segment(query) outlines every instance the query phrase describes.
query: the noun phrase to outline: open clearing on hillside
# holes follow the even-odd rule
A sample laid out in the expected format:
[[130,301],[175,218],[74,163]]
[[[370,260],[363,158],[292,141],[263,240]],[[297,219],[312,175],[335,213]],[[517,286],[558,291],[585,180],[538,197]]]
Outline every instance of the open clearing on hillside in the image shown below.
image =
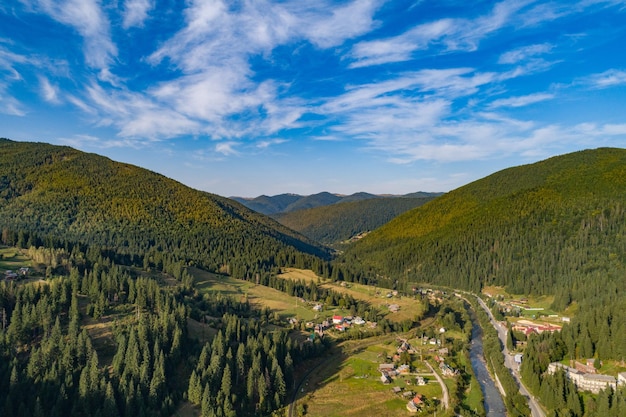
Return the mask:
[[22,253],[18,248],[12,247],[0,246],[0,272],[2,275],[0,278],[4,278],[4,272],[8,270],[15,271],[19,270],[21,267],[25,267],[32,268],[33,266],[32,260]]
[[243,301],[247,299],[251,305],[257,308],[267,307],[274,312],[278,314],[283,318],[296,317],[302,320],[310,320],[314,319],[317,313],[313,311],[310,305],[301,301],[296,298],[277,290],[264,286],[255,284],[251,282],[230,277],[215,274],[195,268],[189,268],[188,271],[195,279],[195,287],[201,292],[210,291],[217,292],[237,299]]
[[[323,288],[331,289],[335,292],[348,294],[358,300],[364,301],[377,308],[383,313],[388,312],[385,316],[388,320],[395,322],[401,322],[405,320],[415,320],[422,317],[425,311],[424,304],[418,300],[410,296],[397,296],[387,297],[392,292],[387,289],[358,284],[359,283],[334,282],[320,278],[312,271],[293,268],[285,268],[282,274],[278,275],[279,278],[297,280],[320,282],[319,286]],[[389,311],[388,306],[393,303],[400,307],[399,311],[394,313]]]
[[[189,268],[188,272],[195,278],[195,286],[201,291],[212,291],[237,298],[242,301],[246,299],[254,306],[258,308],[267,307],[279,314],[282,318],[295,317],[301,320],[314,320],[318,314],[312,310],[312,304],[303,302],[297,298],[268,287],[232,277],[215,274],[195,268]],[[345,283],[345,287],[338,283],[327,281],[321,281],[320,287],[347,294],[358,300],[364,301],[377,308],[383,313],[387,313],[384,317],[395,322],[399,322],[421,318],[424,313],[424,304],[412,297],[395,297],[387,298],[389,290],[353,283]],[[285,268],[283,273],[277,276],[283,279],[302,280],[306,282],[314,281],[318,283],[318,278],[312,271],[292,268]],[[387,306],[391,304],[397,304],[400,308],[399,312],[391,313]],[[332,307],[325,311],[324,316],[336,308]]]

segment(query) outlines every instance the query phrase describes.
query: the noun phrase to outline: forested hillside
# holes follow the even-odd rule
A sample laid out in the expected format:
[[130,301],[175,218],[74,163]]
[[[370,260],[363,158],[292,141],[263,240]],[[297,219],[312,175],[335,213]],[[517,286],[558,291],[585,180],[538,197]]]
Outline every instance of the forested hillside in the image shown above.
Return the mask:
[[556,308],[564,308],[572,299],[581,300],[615,288],[626,269],[626,241],[623,237],[626,232],[626,149],[599,149],[578,152],[549,159],[535,164],[507,169],[453,191],[425,205],[404,214],[367,236],[348,250],[343,259],[344,264],[372,271],[395,280],[435,282],[444,285],[478,291],[485,285],[504,285],[510,293],[541,294],[556,294]]
[[24,247],[41,244],[46,237],[74,242],[113,252],[118,261],[125,264],[147,265],[151,263],[179,261],[196,264],[208,270],[234,273],[240,276],[250,271],[265,270],[274,266],[308,262],[328,255],[323,248],[272,220],[256,213],[229,199],[195,190],[157,174],[131,165],[118,163],[97,155],[84,153],[70,148],[38,143],[20,143],[0,138],[0,226],[4,242]]
[[335,247],[344,242],[362,233],[371,231],[381,226],[400,214],[419,206],[433,199],[433,197],[415,198],[396,197],[398,198],[371,198],[366,200],[346,202],[303,210],[277,214],[272,216],[282,224],[301,233],[318,242]]

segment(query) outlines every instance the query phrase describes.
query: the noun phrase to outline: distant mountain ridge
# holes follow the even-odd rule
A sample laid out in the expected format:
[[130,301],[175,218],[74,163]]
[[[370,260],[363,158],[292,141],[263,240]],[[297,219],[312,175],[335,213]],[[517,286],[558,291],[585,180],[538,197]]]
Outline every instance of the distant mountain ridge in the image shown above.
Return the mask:
[[432,192],[419,192],[403,195],[377,195],[364,192],[359,192],[349,195],[334,194],[329,192],[320,192],[320,193],[309,195],[287,194],[281,194],[273,196],[262,195],[254,198],[230,197],[232,199],[257,212],[268,215],[272,215],[280,213],[288,213],[296,211],[349,202],[362,201],[371,199],[390,198],[433,198],[441,195],[444,193]]

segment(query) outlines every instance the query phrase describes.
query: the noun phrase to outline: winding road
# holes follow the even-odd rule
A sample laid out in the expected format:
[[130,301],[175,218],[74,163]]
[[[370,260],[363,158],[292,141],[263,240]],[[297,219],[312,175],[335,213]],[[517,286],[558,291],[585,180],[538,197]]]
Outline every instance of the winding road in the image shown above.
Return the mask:
[[475,296],[478,302],[485,312],[487,313],[491,323],[496,330],[503,347],[504,363],[509,370],[519,386],[519,391],[527,400],[533,417],[545,417],[543,410],[536,400],[529,392],[523,383],[517,370],[517,366],[514,361],[514,356],[510,353],[506,347],[507,328],[500,323],[498,323],[490,310],[483,300],[479,297]]

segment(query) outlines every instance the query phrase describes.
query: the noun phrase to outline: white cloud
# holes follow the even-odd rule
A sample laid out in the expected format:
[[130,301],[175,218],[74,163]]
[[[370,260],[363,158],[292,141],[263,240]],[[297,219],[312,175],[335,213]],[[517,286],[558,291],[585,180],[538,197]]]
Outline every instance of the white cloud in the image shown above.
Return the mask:
[[154,6],[154,0],[126,0],[124,5],[123,22],[123,27],[127,29],[131,27],[135,27],[142,26],[144,22],[148,17],[148,13]]
[[111,39],[109,21],[100,6],[100,2],[96,0],[23,0],[26,4],[31,6],[34,11],[45,13],[58,22],[72,27],[83,37],[84,43],[83,49],[86,63],[91,67],[101,69],[108,68],[117,53],[117,49]]
[[[322,1],[315,9],[307,10],[302,15],[301,10],[292,9],[297,16],[304,16],[296,19],[297,25],[294,29],[299,32],[307,39],[320,48],[327,48],[341,44],[346,40],[368,32],[375,26],[372,16],[382,3],[380,0],[355,0],[341,7],[334,8]],[[302,2],[291,3],[297,4],[299,9]]]
[[220,142],[215,145],[215,152],[220,153],[226,156],[237,155],[239,154],[235,148],[238,144],[238,143],[230,141],[227,142]]
[[353,47],[349,58],[355,61],[351,63],[352,68],[411,60],[413,52],[421,50],[427,50],[433,46],[442,48],[444,52],[457,51],[471,51],[476,50],[480,41],[487,36],[510,24],[515,24],[515,14],[535,0],[505,0],[495,5],[489,13],[474,19],[447,18],[419,25],[398,36],[380,40],[359,42]]
[[439,39],[452,31],[455,23],[453,19],[442,19],[437,21],[420,25],[401,35],[391,38],[380,40],[358,42],[352,49],[350,57],[355,60],[349,67],[353,68],[396,62],[411,60],[413,51],[429,49],[430,43]]
[[513,64],[521,62],[533,57],[544,54],[549,53],[554,46],[548,43],[541,44],[537,44],[526,46],[509,51],[501,55],[497,63],[504,64]]
[[51,84],[49,80],[44,76],[39,76],[40,94],[45,101],[55,104],[57,104],[60,102],[59,95],[59,90],[57,86]]
[[626,71],[615,69],[611,69],[601,73],[594,74],[580,80],[579,79],[579,83],[585,84],[592,88],[601,89],[623,85],[626,85]]
[[507,107],[521,107],[543,101],[550,100],[554,98],[554,94],[544,93],[537,93],[523,96],[511,97],[503,99],[499,99],[492,102],[489,106],[490,108]]
[[2,113],[13,116],[26,116],[26,111],[23,105],[20,101],[13,97],[7,95],[3,86],[0,83],[0,113]]
[[261,141],[256,144],[256,147],[260,149],[266,149],[272,146],[281,144],[287,142],[287,140],[283,139],[273,139],[269,140],[265,140]]

